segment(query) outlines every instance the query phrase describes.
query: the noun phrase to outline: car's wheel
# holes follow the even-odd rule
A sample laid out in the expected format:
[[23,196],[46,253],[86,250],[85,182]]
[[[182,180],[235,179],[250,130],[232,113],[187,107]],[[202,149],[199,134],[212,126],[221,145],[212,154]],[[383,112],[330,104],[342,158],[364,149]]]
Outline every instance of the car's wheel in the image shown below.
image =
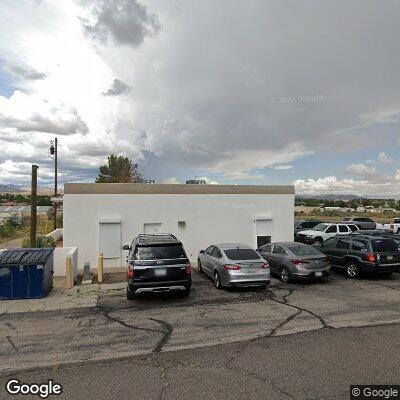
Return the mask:
[[289,271],[286,267],[282,267],[280,270],[280,275],[279,273],[280,280],[284,283],[289,283],[291,278],[290,276],[290,272]]
[[203,273],[203,269],[202,268],[200,259],[197,260],[198,266],[198,271],[199,273]]
[[386,273],[381,273],[381,276],[385,278],[390,278],[393,274],[393,272],[384,272]]
[[189,296],[191,288],[190,290],[190,286],[189,288],[187,288],[182,292],[182,296],[185,297]]
[[397,234],[400,234],[400,228],[397,229]]
[[356,262],[352,261],[351,261],[346,264],[346,270],[345,268],[346,274],[349,278],[356,279],[360,277],[360,271],[359,267]]
[[323,241],[322,238],[317,238],[314,240],[314,244],[318,246],[322,246]]
[[221,290],[223,287],[221,283],[219,273],[216,271],[215,270],[214,277],[214,281],[215,287],[219,290]]
[[127,291],[127,295],[126,293],[127,300],[134,300],[136,298],[136,294],[128,289],[130,288],[128,286]]

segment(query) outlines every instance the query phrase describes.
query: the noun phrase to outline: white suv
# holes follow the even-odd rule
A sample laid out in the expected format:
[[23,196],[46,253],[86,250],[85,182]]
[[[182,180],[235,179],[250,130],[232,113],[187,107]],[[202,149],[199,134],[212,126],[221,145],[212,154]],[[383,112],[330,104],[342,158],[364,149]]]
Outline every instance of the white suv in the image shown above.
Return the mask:
[[327,239],[338,234],[349,234],[353,232],[354,228],[349,226],[350,225],[342,224],[320,223],[312,229],[299,232],[297,236],[298,236],[298,241],[309,244],[321,244]]

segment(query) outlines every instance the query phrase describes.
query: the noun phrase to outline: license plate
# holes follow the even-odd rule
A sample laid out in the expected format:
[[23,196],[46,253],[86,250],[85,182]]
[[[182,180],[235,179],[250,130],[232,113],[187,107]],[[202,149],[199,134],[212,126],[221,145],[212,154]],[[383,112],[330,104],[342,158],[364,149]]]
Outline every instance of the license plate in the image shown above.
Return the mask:
[[393,256],[387,256],[386,259],[389,260],[393,260]]
[[324,274],[320,271],[316,271],[318,272],[315,272],[315,276],[318,277],[324,276],[322,275]]
[[167,272],[167,270],[165,269],[156,269],[154,272],[155,276],[166,276]]

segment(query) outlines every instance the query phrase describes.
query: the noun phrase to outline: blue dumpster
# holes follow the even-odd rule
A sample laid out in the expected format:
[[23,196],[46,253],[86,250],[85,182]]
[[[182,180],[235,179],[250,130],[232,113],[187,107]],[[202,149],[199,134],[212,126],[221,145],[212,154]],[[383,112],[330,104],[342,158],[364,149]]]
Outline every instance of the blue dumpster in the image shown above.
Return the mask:
[[43,248],[39,249],[17,249],[7,250],[0,253],[0,299],[20,299],[41,298],[46,296],[53,288],[53,248]]

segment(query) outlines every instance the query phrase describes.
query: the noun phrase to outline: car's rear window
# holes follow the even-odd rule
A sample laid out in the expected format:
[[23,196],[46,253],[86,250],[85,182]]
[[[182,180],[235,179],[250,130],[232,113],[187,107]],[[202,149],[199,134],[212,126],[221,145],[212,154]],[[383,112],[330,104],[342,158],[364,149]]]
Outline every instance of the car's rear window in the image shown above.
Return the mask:
[[300,245],[296,246],[287,246],[287,248],[297,256],[308,256],[321,255],[321,253],[316,249],[310,246],[303,245]]
[[150,260],[165,259],[169,259],[186,258],[186,255],[182,246],[180,245],[170,245],[166,246],[157,246],[139,247],[135,256],[135,260]]
[[348,226],[352,232],[358,231],[358,229],[356,225],[348,225]]
[[225,253],[227,257],[231,260],[245,260],[260,259],[260,258],[259,254],[255,251],[251,249],[230,249],[228,250],[224,250]]
[[399,252],[399,246],[394,240],[390,239],[377,239],[371,241],[372,247],[374,252]]

